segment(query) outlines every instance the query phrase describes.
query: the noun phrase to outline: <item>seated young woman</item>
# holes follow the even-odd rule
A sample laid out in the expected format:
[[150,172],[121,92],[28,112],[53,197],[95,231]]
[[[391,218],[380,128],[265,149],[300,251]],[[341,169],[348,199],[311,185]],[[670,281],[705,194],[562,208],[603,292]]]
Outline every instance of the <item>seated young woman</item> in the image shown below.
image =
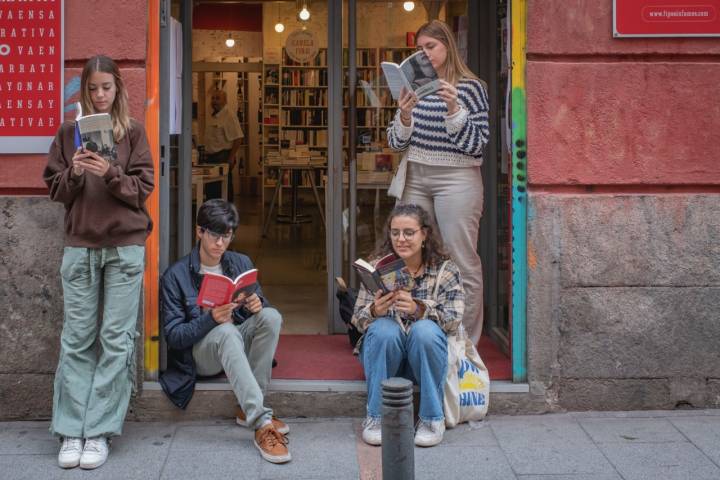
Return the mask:
[[410,291],[398,289],[383,296],[382,291],[370,292],[364,287],[360,290],[354,311],[353,324],[364,334],[360,341],[360,360],[363,365],[368,388],[367,417],[363,426],[363,440],[370,445],[381,445],[381,407],[382,399],[381,382],[389,377],[400,376],[410,379],[420,386],[419,420],[415,435],[415,445],[427,447],[437,445],[442,441],[445,428],[443,408],[444,385],[447,372],[447,334],[456,330],[461,321],[464,308],[464,294],[459,269],[443,250],[440,238],[431,225],[428,213],[419,206],[412,204],[397,205],[390,214],[385,228],[384,241],[375,253],[376,260],[390,253],[394,253],[404,259],[408,272],[415,278]]

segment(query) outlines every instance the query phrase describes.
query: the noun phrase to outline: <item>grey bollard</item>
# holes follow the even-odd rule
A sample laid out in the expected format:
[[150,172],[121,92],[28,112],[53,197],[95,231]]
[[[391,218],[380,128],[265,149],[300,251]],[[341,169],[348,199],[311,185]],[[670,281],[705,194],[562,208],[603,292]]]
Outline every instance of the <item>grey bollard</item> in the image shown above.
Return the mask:
[[414,443],[413,386],[412,382],[404,378],[393,377],[382,382],[382,421],[381,426],[382,434],[382,468],[383,480],[414,480]]

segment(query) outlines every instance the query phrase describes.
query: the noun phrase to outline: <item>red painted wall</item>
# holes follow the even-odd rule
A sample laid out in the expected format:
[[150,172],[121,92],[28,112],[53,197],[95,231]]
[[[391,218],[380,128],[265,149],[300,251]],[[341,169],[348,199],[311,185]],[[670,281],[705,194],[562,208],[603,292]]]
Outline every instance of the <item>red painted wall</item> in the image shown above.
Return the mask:
[[[128,90],[131,116],[142,122],[144,118],[146,93],[145,66],[147,43],[147,2],[140,0],[118,0],[111,2],[96,0],[65,0],[65,81],[66,85],[80,75],[82,68],[89,57],[101,53],[109,56],[118,62]],[[0,155],[0,194],[42,194],[47,190],[41,176],[47,159],[44,155]],[[64,102],[67,104],[77,100],[77,94]],[[75,114],[70,114],[67,118],[72,118]]]
[[648,39],[613,39],[612,34],[612,2],[592,0],[528,0],[528,61],[527,74],[529,182],[531,186],[607,185],[616,186],[720,186],[720,38]]

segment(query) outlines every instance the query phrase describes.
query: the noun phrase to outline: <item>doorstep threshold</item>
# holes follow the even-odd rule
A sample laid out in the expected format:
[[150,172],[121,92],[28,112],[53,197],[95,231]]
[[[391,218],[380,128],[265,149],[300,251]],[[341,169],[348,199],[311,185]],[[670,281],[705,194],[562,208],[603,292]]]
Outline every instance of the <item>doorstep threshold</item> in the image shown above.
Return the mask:
[[[359,380],[304,380],[272,379],[268,387],[269,391],[280,392],[366,392],[366,382]],[[508,380],[490,381],[490,393],[529,393],[529,383],[514,383]],[[225,378],[214,380],[205,380],[196,383],[195,390],[200,391],[231,391],[231,386]],[[144,381],[142,389],[151,390],[162,390],[158,381]]]

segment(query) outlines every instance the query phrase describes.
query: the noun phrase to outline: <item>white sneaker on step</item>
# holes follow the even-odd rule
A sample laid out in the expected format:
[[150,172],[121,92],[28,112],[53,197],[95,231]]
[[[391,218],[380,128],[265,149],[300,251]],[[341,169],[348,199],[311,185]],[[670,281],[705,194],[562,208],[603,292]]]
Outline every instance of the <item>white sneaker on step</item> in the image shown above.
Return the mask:
[[420,420],[418,423],[414,439],[415,446],[425,447],[429,447],[437,445],[442,441],[445,430],[445,420],[429,421]]
[[79,465],[83,448],[82,439],[77,437],[64,437],[62,443],[58,456],[58,463],[61,468],[73,468]]
[[382,419],[368,416],[363,423],[363,427],[362,438],[367,444],[377,446],[381,445],[381,420]]
[[85,443],[80,460],[80,468],[85,469],[94,469],[99,467],[104,464],[107,459],[109,451],[108,441],[106,437],[99,436],[99,437],[88,438]]

